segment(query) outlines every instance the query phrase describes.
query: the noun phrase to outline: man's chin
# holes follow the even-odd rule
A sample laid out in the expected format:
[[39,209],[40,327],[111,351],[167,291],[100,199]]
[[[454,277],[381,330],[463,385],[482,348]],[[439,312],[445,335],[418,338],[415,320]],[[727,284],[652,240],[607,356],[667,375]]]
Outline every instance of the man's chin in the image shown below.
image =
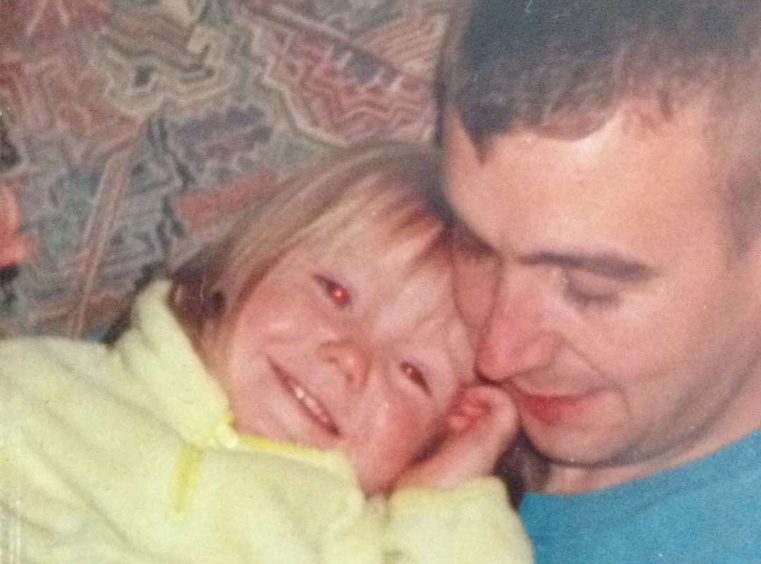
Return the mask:
[[631,451],[626,445],[616,441],[609,436],[578,436],[548,437],[544,435],[533,437],[527,432],[528,438],[545,464],[543,485],[536,489],[550,493],[581,493],[613,486],[636,479],[647,476],[646,464],[630,455]]
[[620,455],[617,443],[611,440],[610,436],[574,432],[538,433],[532,433],[530,429],[526,429],[526,435],[537,452],[553,466],[588,468],[615,466]]

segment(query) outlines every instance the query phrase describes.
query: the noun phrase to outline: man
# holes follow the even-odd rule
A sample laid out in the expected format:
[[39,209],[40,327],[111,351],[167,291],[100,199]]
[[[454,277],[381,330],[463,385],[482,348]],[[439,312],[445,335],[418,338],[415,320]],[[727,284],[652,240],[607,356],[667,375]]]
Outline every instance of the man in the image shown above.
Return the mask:
[[477,347],[477,365],[484,377],[502,386],[517,406],[525,435],[547,465],[546,479],[524,498],[521,510],[540,563],[657,562],[761,562],[761,172],[761,2],[754,0],[610,0],[606,1],[476,0],[459,42],[447,85],[445,191],[457,218],[457,298]]

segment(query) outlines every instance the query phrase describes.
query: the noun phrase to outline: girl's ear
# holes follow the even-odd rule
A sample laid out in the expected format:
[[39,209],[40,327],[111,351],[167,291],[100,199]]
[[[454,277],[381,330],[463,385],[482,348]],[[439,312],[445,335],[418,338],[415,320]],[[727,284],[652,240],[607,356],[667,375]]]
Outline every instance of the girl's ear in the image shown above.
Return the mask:
[[172,271],[170,277],[173,283],[173,289],[170,298],[170,306],[190,334],[196,335],[207,322],[215,320],[223,314],[225,306],[225,296],[221,290],[214,288],[219,275],[220,261],[223,256],[224,247],[222,243],[205,246],[180,266]]
[[170,298],[170,307],[187,328],[194,334],[199,333],[203,327],[218,320],[223,315],[225,307],[225,297],[222,291],[217,289],[213,290],[208,288],[203,278],[193,280],[182,283],[176,283]]

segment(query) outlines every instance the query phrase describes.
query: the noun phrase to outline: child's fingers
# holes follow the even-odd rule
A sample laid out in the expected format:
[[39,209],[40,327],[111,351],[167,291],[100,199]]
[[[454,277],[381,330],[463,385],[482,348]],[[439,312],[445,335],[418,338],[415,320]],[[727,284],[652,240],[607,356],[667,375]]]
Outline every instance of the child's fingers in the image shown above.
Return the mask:
[[21,220],[21,216],[14,192],[8,184],[0,184],[0,233],[15,233],[20,228]]
[[451,434],[475,433],[491,441],[501,442],[512,439],[517,432],[519,424],[517,410],[508,394],[501,389],[494,386],[480,385],[465,389],[447,419],[447,425]]
[[481,384],[468,387],[463,392],[461,397],[463,402],[470,402],[488,406],[498,406],[507,404],[511,405],[512,401],[507,393],[498,386]]
[[458,398],[447,416],[447,422],[450,432],[458,433],[469,427],[477,420],[485,415],[490,408],[476,397],[469,395],[464,391]]
[[484,414],[489,408],[489,406],[482,402],[473,399],[461,398],[452,409],[451,413],[475,418]]
[[6,244],[3,248],[0,248],[0,268],[23,262],[30,254],[32,246],[26,239],[19,238],[10,244]]
[[497,387],[480,385],[464,390],[447,417],[449,432],[443,439],[434,452],[419,465],[404,473],[399,482],[400,487],[415,485],[420,486],[448,487],[461,483],[466,480],[489,474],[493,469],[499,457],[514,439],[517,433],[518,423],[517,412],[507,394]]
[[505,391],[498,387],[490,385],[478,385],[466,389],[463,394],[463,402],[470,406],[478,406],[469,408],[469,413],[477,413],[482,417],[487,416],[510,420],[517,419],[518,413],[513,401]]
[[468,428],[472,423],[472,419],[466,415],[458,414],[451,414],[447,419],[447,426],[450,433],[456,434],[461,432]]
[[8,266],[25,260],[31,252],[32,247],[31,242],[21,236],[18,232],[21,225],[21,213],[12,187],[6,184],[0,184],[0,267]]
[[480,420],[487,416],[489,409],[488,407],[481,405],[470,404],[462,406],[448,415],[446,421],[450,432],[455,433],[461,432],[470,427]]
[[467,413],[475,415],[488,411],[491,407],[500,405],[506,402],[511,402],[509,396],[498,387],[486,385],[475,385],[464,389],[455,402],[452,411],[457,412]]

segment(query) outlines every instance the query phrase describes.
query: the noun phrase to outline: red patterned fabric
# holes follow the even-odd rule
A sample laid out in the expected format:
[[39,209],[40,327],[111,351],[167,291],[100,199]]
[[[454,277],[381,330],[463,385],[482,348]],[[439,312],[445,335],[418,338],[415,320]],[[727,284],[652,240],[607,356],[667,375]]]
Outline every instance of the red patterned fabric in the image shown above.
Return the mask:
[[0,277],[0,326],[15,332],[84,335],[105,329],[124,308],[139,279],[187,256],[198,246],[218,235],[253,193],[338,147],[373,137],[424,140],[430,138],[434,126],[433,73],[454,1],[444,0],[9,0],[0,3],[0,182],[17,184],[24,218],[23,232],[37,241],[36,253],[13,277]]

